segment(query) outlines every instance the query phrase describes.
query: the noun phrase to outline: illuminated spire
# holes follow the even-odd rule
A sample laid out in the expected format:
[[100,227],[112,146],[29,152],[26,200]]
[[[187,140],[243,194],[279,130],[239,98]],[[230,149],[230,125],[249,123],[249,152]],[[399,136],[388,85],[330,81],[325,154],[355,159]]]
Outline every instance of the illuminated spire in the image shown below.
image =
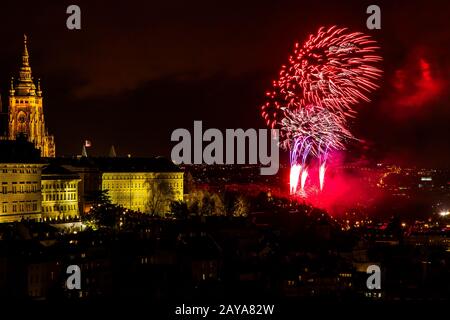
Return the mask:
[[24,47],[22,57],[22,65],[20,70],[20,74],[19,81],[23,81],[28,82],[32,80],[31,75],[31,70],[29,62],[29,55],[27,47],[27,37],[24,33]]
[[19,74],[18,83],[15,89],[17,91],[17,95],[35,95],[36,88],[33,82],[32,74],[30,65],[29,60],[29,54],[27,46],[27,37],[24,33],[23,43],[22,64],[20,68]]
[[24,36],[24,44],[23,59],[23,65],[29,67],[29,56],[27,46],[27,37],[25,33]]

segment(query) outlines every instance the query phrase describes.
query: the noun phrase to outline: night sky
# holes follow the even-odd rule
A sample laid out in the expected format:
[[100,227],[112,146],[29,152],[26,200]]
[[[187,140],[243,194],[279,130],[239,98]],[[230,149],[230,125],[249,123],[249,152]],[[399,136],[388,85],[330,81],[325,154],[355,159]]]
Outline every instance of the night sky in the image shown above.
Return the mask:
[[[204,128],[265,128],[259,109],[264,101],[264,93],[276,77],[282,64],[286,62],[295,42],[302,41],[321,26],[339,25],[370,34],[377,40],[382,48],[384,74],[379,91],[372,95],[373,101],[358,106],[359,115],[352,124],[355,135],[362,140],[361,146],[349,146],[354,156],[416,165],[450,167],[450,100],[448,86],[450,75],[450,3],[442,1],[237,1],[1,1],[0,6],[0,90],[4,107],[7,103],[10,76],[17,76],[22,48],[23,32],[29,36],[30,60],[34,78],[41,78],[47,125],[51,134],[55,135],[58,155],[80,154],[83,141],[89,138],[93,143],[90,153],[96,155],[107,155],[110,145],[114,144],[119,155],[132,154],[136,156],[169,155],[173,144],[170,140],[171,132],[178,127],[192,130],[194,120],[203,120]],[[66,7],[71,4],[79,4],[82,12],[82,31],[71,31],[66,28]],[[371,4],[379,4],[382,14],[382,30],[366,29],[366,7]]]

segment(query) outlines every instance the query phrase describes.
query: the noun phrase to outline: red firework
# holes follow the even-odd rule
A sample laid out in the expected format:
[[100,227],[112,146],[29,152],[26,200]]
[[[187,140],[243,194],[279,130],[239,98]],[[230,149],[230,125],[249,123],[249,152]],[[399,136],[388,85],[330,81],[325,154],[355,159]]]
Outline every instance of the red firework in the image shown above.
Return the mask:
[[273,89],[267,93],[268,101],[262,108],[262,115],[269,127],[275,127],[284,116],[284,110],[289,109],[294,110],[311,104],[323,107],[340,114],[342,117],[351,116],[353,112],[352,105],[362,101],[370,101],[366,94],[379,87],[373,82],[381,77],[382,71],[375,66],[383,59],[376,54],[379,48],[374,40],[360,32],[348,33],[346,28],[338,28],[334,26],[326,30],[322,27],[315,35],[310,35],[309,39],[301,46],[297,42],[293,53],[290,57],[287,65],[282,66],[279,79],[273,82]]

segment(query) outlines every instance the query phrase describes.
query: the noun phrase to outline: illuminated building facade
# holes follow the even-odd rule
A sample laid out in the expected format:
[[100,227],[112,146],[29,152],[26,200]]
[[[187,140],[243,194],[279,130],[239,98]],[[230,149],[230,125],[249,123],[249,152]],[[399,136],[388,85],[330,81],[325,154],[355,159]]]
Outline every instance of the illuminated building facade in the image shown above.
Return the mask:
[[0,195],[0,223],[19,221],[23,219],[41,219],[41,173],[43,165],[40,161],[39,151],[34,148],[33,144],[29,143],[23,137],[15,141],[0,141],[0,182],[1,186]]
[[107,191],[112,203],[119,205],[131,210],[145,213],[158,214],[170,213],[170,202],[183,200],[184,192],[184,172],[170,161],[162,157],[150,158],[126,158],[114,157],[96,158],[82,157],[75,159],[57,159],[58,164],[79,176],[81,180],[78,191],[79,197],[80,209],[87,214],[93,203],[90,196],[101,191]]
[[42,157],[55,157],[55,146],[54,137],[48,134],[45,124],[43,106],[43,99],[39,81],[37,83],[37,88],[33,80],[31,69],[29,62],[29,56],[27,46],[27,39],[24,35],[24,50],[22,56],[22,64],[19,73],[19,77],[15,83],[12,78],[9,96],[8,131],[8,138],[13,141],[19,135],[25,135],[29,141],[33,143],[40,152]]
[[170,212],[170,203],[173,201],[179,201],[183,200],[183,172],[104,172],[102,175],[102,190],[107,190],[112,202],[129,209],[140,212],[144,212],[154,214],[165,214]]
[[42,191],[42,219],[53,221],[51,220],[70,218],[75,218],[79,217],[78,185],[81,180],[78,175],[62,167],[54,165],[49,165],[42,170],[42,177],[41,181]]

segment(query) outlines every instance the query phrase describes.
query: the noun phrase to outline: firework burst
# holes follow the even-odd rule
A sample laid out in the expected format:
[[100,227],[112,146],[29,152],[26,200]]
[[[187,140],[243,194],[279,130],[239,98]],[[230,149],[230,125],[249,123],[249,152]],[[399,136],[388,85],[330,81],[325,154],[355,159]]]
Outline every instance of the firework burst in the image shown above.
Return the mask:
[[312,104],[322,106],[339,114],[343,117],[354,116],[353,106],[362,101],[369,101],[368,93],[378,88],[376,81],[381,77],[382,71],[376,66],[382,59],[377,53],[379,48],[369,36],[359,32],[349,33],[346,28],[338,28],[334,26],[327,29],[321,28],[302,45],[297,43],[293,53],[289,58],[288,64],[282,66],[278,80],[274,81],[272,89],[266,93],[267,101],[262,107],[262,115],[269,127],[275,127],[283,117],[283,110],[289,109],[294,110]]
[[262,115],[269,128],[279,128],[281,139],[280,146],[290,152],[291,171],[290,176],[290,192],[295,195],[300,183],[300,194],[305,194],[304,189],[308,175],[308,164],[312,158],[317,158],[319,163],[319,179],[320,191],[324,186],[327,159],[330,151],[345,149],[346,140],[355,139],[347,127],[348,119],[355,116],[354,105],[369,101],[368,94],[378,88],[376,81],[381,77],[382,71],[376,66],[382,59],[377,53],[379,48],[369,36],[359,32],[349,33],[347,29],[334,26],[327,29],[321,27],[316,34],[312,35],[301,45],[297,43],[293,53],[289,58],[288,63],[282,66],[278,79],[272,83],[272,89],[266,92],[267,101],[262,107]]
[[281,122],[281,139],[280,146],[290,152],[291,173],[290,174],[290,189],[292,194],[296,193],[299,180],[301,186],[300,191],[304,194],[304,188],[308,174],[308,165],[310,158],[317,158],[320,164],[319,177],[321,191],[323,188],[326,162],[329,152],[333,150],[341,150],[345,148],[345,141],[351,139],[355,139],[346,126],[344,119],[338,115],[321,107],[315,106],[310,106],[294,111],[286,111],[285,117]]
[[289,59],[289,64],[283,66],[277,84],[289,106],[314,104],[324,106],[329,109],[351,115],[353,105],[363,101],[369,101],[367,94],[378,88],[375,81],[381,77],[382,71],[374,65],[383,60],[376,53],[379,48],[369,36],[358,32],[348,33],[346,28],[338,28],[334,26],[328,29],[320,28],[316,35],[311,35],[307,41],[301,46],[297,43],[293,54]]
[[[294,151],[293,154],[303,154],[301,158],[305,160],[308,155],[322,158],[327,154],[329,150],[341,150],[345,148],[345,141],[351,139],[355,139],[347,128],[345,120],[339,115],[321,107],[311,105],[294,111],[286,110],[285,117],[281,121],[281,140],[280,145],[283,149]],[[297,163],[298,159],[293,158],[290,163]]]

